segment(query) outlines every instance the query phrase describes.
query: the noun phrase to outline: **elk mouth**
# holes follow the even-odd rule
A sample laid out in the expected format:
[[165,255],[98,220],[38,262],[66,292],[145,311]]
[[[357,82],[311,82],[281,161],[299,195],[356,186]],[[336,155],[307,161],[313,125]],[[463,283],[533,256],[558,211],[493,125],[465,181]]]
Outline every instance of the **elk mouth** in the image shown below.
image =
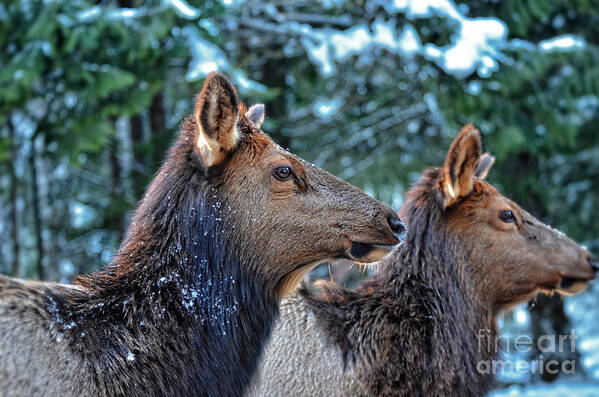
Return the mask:
[[387,257],[397,247],[406,240],[407,232],[407,228],[397,215],[394,214],[386,218],[387,224],[387,230],[382,234],[376,233],[380,235],[372,239],[376,242],[367,242],[354,240],[348,236],[345,236],[346,240],[344,246],[341,257],[361,263],[372,263],[377,262]]
[[356,242],[352,242],[350,248],[346,254],[346,258],[362,263],[371,263],[380,261],[389,255],[397,247],[403,242],[402,238],[399,243],[391,245]]
[[590,281],[595,278],[594,275],[583,277],[579,276],[563,275],[560,274],[560,280],[558,284],[554,289],[559,293],[565,295],[573,295],[578,293],[584,290],[587,286]]

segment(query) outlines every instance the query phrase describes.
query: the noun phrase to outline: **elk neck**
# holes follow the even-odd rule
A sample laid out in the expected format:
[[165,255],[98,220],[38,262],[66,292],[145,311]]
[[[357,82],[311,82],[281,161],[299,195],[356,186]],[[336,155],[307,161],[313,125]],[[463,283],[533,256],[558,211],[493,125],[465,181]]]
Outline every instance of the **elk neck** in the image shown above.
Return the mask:
[[[98,371],[125,364],[130,369],[139,364],[141,370],[152,355],[152,350],[163,352],[164,367],[170,366],[182,374],[178,391],[184,394],[194,390],[194,385],[221,384],[226,381],[235,391],[235,382],[244,385],[253,372],[264,341],[268,338],[272,324],[278,312],[276,297],[263,295],[264,281],[244,269],[252,269],[247,263],[257,259],[246,254],[242,256],[229,235],[235,226],[228,215],[227,203],[206,180],[207,176],[182,164],[188,155],[184,133],[172,149],[168,159],[151,185],[133,217],[125,240],[109,267],[77,280],[83,291],[75,291],[69,296],[49,296],[49,310],[61,331],[75,349],[95,357],[128,357],[127,361],[115,360],[104,363],[101,359],[93,361],[104,367]],[[204,357],[212,357],[223,365],[207,362]],[[225,373],[230,368],[237,373]]]

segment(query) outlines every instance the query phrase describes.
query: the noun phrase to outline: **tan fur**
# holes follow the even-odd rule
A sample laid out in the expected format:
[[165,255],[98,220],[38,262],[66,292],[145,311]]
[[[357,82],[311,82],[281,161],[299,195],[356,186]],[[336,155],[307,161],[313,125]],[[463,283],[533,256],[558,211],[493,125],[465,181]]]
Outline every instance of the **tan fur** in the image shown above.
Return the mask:
[[[71,355],[68,360],[64,359],[65,353],[69,351],[68,343],[57,328],[56,320],[46,311],[42,309],[47,298],[43,291],[52,290],[68,293],[79,289],[52,283],[27,282],[0,276],[0,396],[32,396],[91,396],[91,375],[83,357],[76,355]],[[48,393],[48,390],[60,391],[60,394]]]
[[344,397],[356,395],[357,384],[353,366],[344,368],[342,353],[338,346],[331,342],[326,333],[317,323],[314,316],[306,305],[303,299],[295,295],[281,301],[280,312],[280,317],[264,351],[259,371],[253,379],[246,396],[260,397],[273,396],[301,396]]
[[283,285],[281,288],[280,297],[283,298],[288,296],[294,293],[297,289],[297,287],[309,272],[316,265],[310,264],[303,267],[291,273],[283,283]]

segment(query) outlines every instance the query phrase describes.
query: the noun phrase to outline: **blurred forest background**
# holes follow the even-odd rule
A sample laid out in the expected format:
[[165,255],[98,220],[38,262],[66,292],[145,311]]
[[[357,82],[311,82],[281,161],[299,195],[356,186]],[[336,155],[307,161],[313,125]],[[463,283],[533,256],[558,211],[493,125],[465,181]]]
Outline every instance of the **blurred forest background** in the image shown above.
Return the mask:
[[[216,69],[231,77],[246,103],[266,102],[268,120],[263,128],[284,146],[399,209],[403,193],[425,167],[441,165],[450,142],[462,125],[471,122],[482,131],[484,146],[498,158],[489,180],[539,218],[560,229],[599,254],[599,20],[599,0],[492,0],[478,1],[424,0],[316,0],[251,2],[242,0],[96,0],[0,0],[0,272],[18,277],[68,281],[73,274],[92,271],[109,263],[127,225],[128,217],[160,163],[182,119],[193,110],[193,99],[207,74]],[[572,327],[578,335],[576,376],[505,372],[499,375],[499,388],[509,387],[509,393],[547,393],[547,381],[558,385],[549,390],[572,391],[571,385],[583,385],[590,396],[599,394],[599,304],[599,286],[595,285],[582,295],[567,299],[543,297],[501,319],[506,335],[567,334]],[[511,359],[528,361],[540,358],[538,351]],[[571,358],[569,354],[555,355],[560,360]]]

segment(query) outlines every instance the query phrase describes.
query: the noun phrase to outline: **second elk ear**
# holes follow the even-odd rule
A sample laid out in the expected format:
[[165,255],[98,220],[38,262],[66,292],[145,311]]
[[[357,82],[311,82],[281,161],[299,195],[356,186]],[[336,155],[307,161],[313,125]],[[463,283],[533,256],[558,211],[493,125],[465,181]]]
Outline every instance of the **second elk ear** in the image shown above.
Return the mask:
[[265,104],[257,104],[250,107],[246,113],[246,117],[253,123],[256,128],[260,129],[265,119]]
[[444,196],[444,204],[445,208],[449,207],[457,202],[462,198],[467,196],[473,191],[475,173],[477,169],[481,155],[481,141],[479,131],[470,124],[463,128],[454,140],[447,154],[444,166],[442,184],[441,188]]
[[480,158],[479,163],[475,172],[476,177],[482,180],[486,179],[489,171],[493,165],[495,161],[495,157],[488,153],[484,153]]
[[228,153],[235,149],[239,141],[239,132],[236,127],[238,116],[238,99],[234,86],[220,73],[211,73],[207,78],[201,92],[197,97],[194,115],[197,127],[197,149],[204,167],[209,168],[221,163],[226,158]]

